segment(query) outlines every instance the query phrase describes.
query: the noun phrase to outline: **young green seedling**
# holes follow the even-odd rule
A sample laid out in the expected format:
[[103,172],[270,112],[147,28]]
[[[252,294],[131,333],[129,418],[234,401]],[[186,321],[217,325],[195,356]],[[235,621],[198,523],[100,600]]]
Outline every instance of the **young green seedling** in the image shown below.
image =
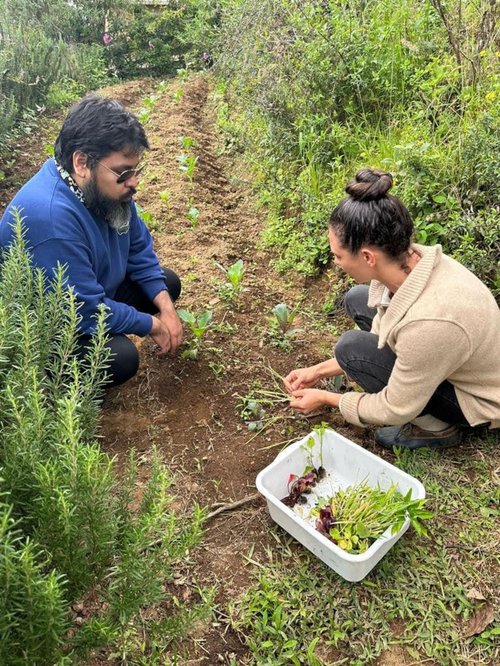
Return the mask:
[[212,325],[212,310],[207,310],[202,312],[198,315],[196,315],[191,311],[183,309],[179,309],[177,313],[181,320],[187,324],[193,336],[187,349],[182,352],[182,358],[193,359],[197,359],[199,351],[202,346],[202,339],[207,330]]
[[290,310],[285,303],[280,303],[273,308],[272,312],[275,318],[275,320],[281,332],[284,334],[290,331],[295,317],[295,310]]
[[169,206],[171,202],[171,194],[168,190],[164,190],[164,191],[159,192],[159,196],[160,200],[164,202]]
[[145,107],[151,110],[153,109],[156,104],[157,99],[157,95],[153,94],[152,94],[142,100]]
[[192,183],[194,176],[198,160],[198,156],[188,155],[184,153],[177,157],[177,161],[179,162],[179,170],[183,172]]
[[272,310],[273,317],[268,318],[270,324],[271,336],[278,346],[286,348],[290,347],[290,338],[303,329],[291,328],[296,315],[296,308],[291,309],[284,303],[279,303]]
[[187,151],[195,145],[195,142],[193,138],[188,136],[180,136],[178,137],[183,149]]
[[149,120],[150,115],[151,113],[151,109],[149,108],[143,108],[136,114],[137,118],[142,125],[146,125]]
[[182,99],[183,95],[183,90],[182,88],[178,88],[172,95],[172,98],[175,103],[179,103]]
[[227,269],[219,263],[215,261],[215,265],[223,271],[227,275],[228,282],[220,286],[218,290],[221,297],[228,301],[233,301],[235,297],[239,295],[243,290],[244,265],[242,259],[239,259]]
[[159,230],[161,226],[158,220],[155,219],[151,213],[145,210],[137,204],[136,205],[137,210],[141,218],[144,222],[150,231],[155,231]]
[[[324,469],[323,464],[323,442],[325,430],[330,427],[327,422],[323,422],[314,426],[313,429],[314,434],[309,437],[303,447],[306,452],[308,463],[303,473],[303,476],[312,470],[316,471]],[[314,464],[314,451],[318,442],[319,440],[319,465]]]
[[200,213],[199,214],[199,210],[195,207],[191,207],[186,214],[187,219],[190,221],[192,227],[194,228],[198,226]]
[[261,401],[256,400],[250,395],[246,396],[240,397],[241,405],[240,415],[246,423],[249,431],[261,431],[264,427],[264,420],[267,412],[263,409]]
[[159,95],[152,94],[142,99],[143,106],[137,114],[137,117],[142,124],[146,124],[149,120],[150,115],[156,104]]

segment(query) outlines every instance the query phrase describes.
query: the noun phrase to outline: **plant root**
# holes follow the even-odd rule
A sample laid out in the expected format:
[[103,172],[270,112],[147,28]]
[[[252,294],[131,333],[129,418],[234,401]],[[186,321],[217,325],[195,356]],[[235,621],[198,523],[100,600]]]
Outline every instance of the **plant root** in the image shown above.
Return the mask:
[[231,503],[221,505],[220,506],[218,502],[215,506],[219,507],[207,515],[204,519],[205,522],[220,514],[224,512],[230,511],[240,507],[245,504],[250,503],[260,498],[259,492],[242,499]]

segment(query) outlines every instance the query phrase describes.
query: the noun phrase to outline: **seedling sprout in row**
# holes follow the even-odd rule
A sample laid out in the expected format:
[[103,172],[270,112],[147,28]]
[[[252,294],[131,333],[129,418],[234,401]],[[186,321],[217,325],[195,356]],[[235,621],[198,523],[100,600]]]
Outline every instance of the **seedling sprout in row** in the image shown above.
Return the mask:
[[272,316],[268,317],[270,331],[269,335],[273,340],[276,346],[288,349],[291,345],[291,339],[298,333],[303,331],[303,329],[292,327],[297,313],[297,308],[290,308],[284,303],[280,303],[272,308]]
[[182,358],[196,360],[200,350],[203,345],[203,338],[207,330],[212,324],[212,311],[208,310],[204,311],[197,315],[191,311],[184,309],[180,309],[177,311],[181,320],[187,324],[192,334],[192,338],[188,344],[188,347],[181,354]]
[[214,262],[217,267],[227,276],[227,282],[219,286],[218,290],[220,297],[231,303],[243,290],[243,279],[245,270],[243,260],[239,259],[228,268],[227,269],[221,264],[217,262]]
[[179,141],[181,144],[182,148],[186,151],[195,146],[195,142],[193,138],[188,136],[179,136]]
[[190,221],[191,225],[192,228],[196,228],[198,226],[199,222],[200,213],[198,209],[196,207],[192,206],[193,207],[190,207],[186,214],[186,218]]
[[191,183],[192,183],[196,169],[196,167],[198,160],[198,156],[188,155],[183,153],[176,158],[179,164],[179,170],[184,173]]

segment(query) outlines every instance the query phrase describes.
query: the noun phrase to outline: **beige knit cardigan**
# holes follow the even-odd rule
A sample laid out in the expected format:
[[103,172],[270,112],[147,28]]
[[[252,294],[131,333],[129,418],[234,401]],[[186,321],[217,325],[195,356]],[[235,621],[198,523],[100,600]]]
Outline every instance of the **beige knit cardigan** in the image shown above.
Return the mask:
[[500,311],[491,293],[481,281],[463,266],[443,253],[440,244],[432,247],[416,246],[422,257],[392,298],[388,306],[382,306],[383,283],[371,281],[368,304],[378,309],[370,332],[379,335],[378,348],[388,344],[397,358],[387,386],[377,394],[350,392],[341,397],[339,408],[345,419],[356,425],[397,425],[405,423],[419,415],[440,383],[447,380],[454,385],[459,404],[469,424],[473,426],[488,422],[492,428],[500,428]]

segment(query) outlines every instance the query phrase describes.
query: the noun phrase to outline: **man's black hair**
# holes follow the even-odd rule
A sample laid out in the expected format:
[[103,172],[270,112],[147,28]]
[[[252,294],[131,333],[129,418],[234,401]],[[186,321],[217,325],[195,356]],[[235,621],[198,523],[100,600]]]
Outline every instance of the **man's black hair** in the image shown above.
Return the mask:
[[127,148],[138,154],[150,147],[143,127],[137,118],[116,100],[104,98],[94,94],[87,96],[74,105],[70,110],[63,124],[55,144],[54,153],[57,162],[71,174],[73,170],[73,155],[76,151],[80,151],[98,160],[112,153]]

